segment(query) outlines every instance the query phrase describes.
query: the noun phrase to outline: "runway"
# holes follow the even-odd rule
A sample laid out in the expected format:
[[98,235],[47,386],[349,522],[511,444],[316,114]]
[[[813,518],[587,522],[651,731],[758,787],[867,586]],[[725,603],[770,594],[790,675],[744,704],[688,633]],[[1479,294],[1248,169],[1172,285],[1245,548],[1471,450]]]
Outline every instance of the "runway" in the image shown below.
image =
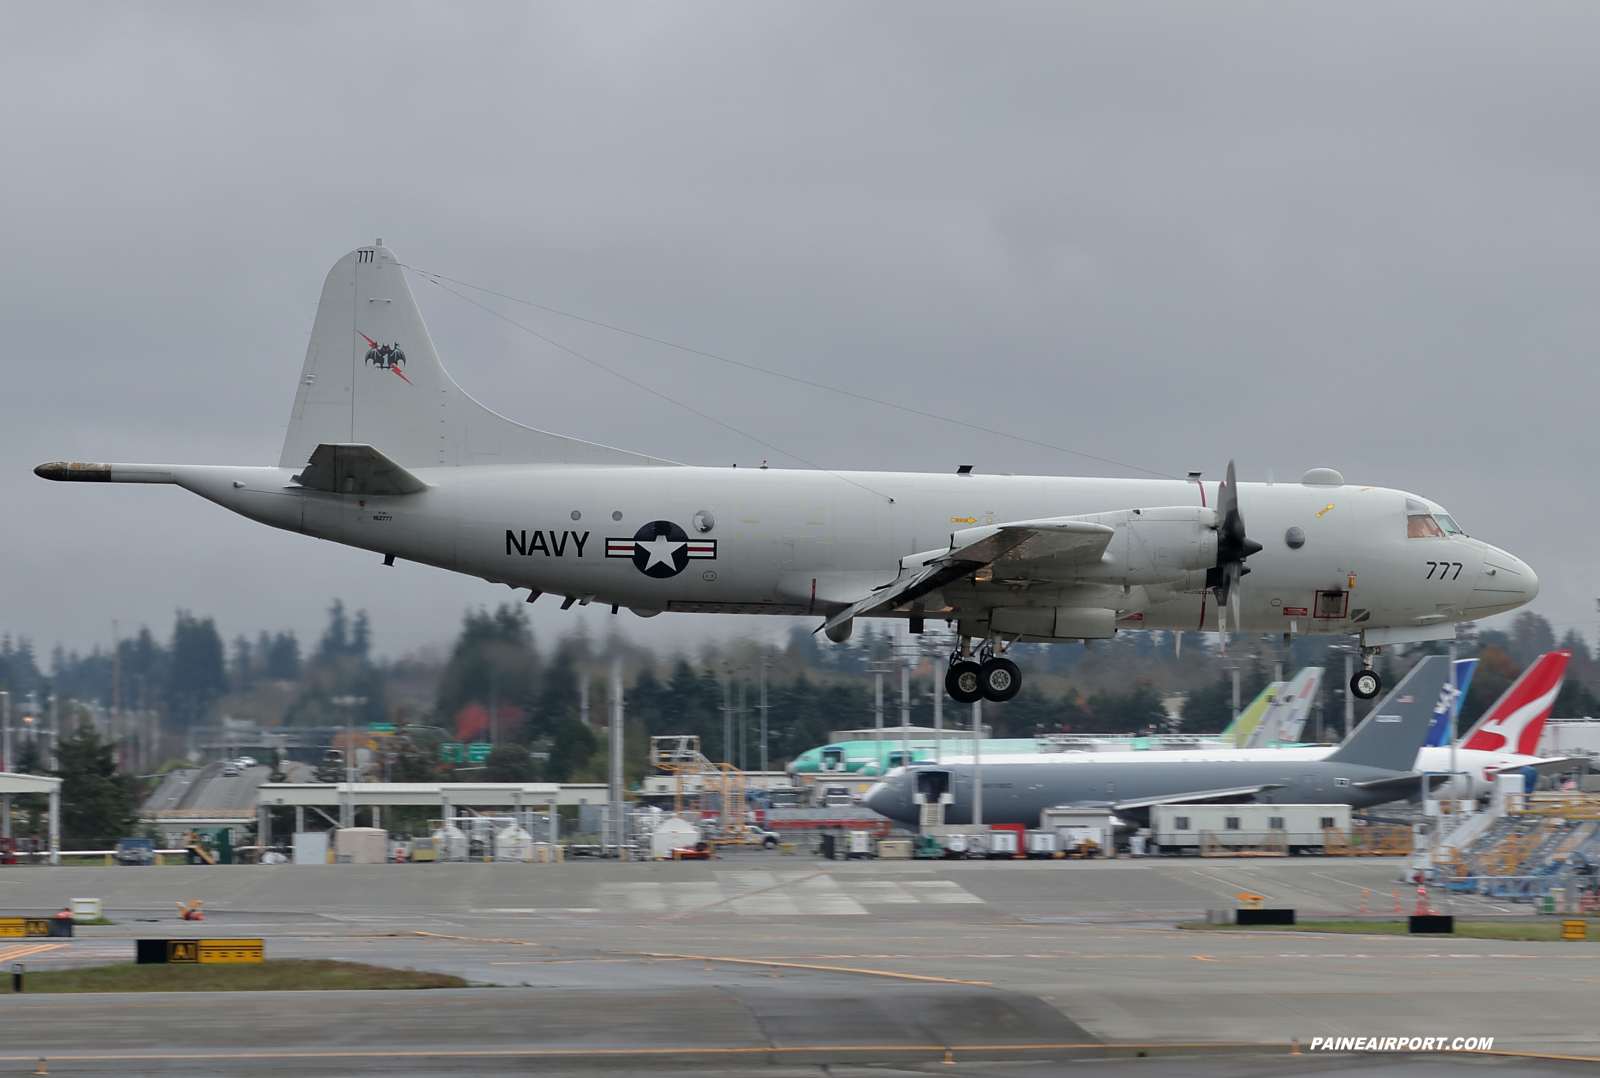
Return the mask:
[[[99,895],[117,926],[88,929],[68,944],[13,956],[14,948],[62,941],[0,942],[0,962],[25,961],[31,969],[131,959],[134,936],[264,936],[270,957],[331,957],[459,974],[474,988],[407,993],[241,993],[5,997],[0,1055],[13,1061],[51,1056],[51,1073],[276,1073],[292,1050],[296,1073],[541,1073],[660,1070],[838,1074],[846,1067],[1031,1074],[1048,1065],[1099,1069],[1107,1053],[1149,1056],[1117,1061],[1118,1074],[1164,1073],[1166,1053],[1260,1068],[1269,1057],[1285,1074],[1359,1064],[1367,1075],[1382,1059],[1288,1056],[1290,1041],[1332,1036],[1494,1036],[1497,1050],[1600,1057],[1600,944],[1182,931],[1175,927],[1250,890],[1310,916],[1391,905],[1400,866],[1392,860],[1174,860],[1079,862],[827,862],[762,854],[705,863],[619,863],[21,869],[2,876],[7,914],[57,908],[66,897]],[[175,921],[170,902],[203,897],[209,920],[197,926]],[[1444,1056],[1393,1057],[1394,1073],[1423,1074]],[[1460,901],[1457,915],[1494,916],[1501,908]],[[1540,1059],[1525,1073],[1558,1074],[1570,1064]]]

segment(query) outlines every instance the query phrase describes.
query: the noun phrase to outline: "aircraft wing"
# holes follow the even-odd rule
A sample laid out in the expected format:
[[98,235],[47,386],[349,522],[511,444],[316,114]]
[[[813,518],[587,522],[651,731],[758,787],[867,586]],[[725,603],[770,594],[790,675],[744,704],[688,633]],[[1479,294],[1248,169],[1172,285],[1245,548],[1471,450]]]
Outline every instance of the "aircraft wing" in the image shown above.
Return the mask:
[[[1425,773],[1419,772],[1411,772],[1383,778],[1352,783],[1353,787],[1368,790],[1380,790],[1393,789],[1414,791],[1418,789]],[[1449,781],[1452,776],[1446,773],[1428,772],[1426,776],[1430,790]]]
[[1115,802],[1111,805],[1117,811],[1148,807],[1159,804],[1180,803],[1199,803],[1251,796],[1267,791],[1283,788],[1282,783],[1268,783],[1258,785],[1170,794]]
[[999,561],[1018,562],[1049,558],[1057,562],[1096,562],[1103,556],[1116,530],[1109,525],[1077,519],[1052,518],[967,529],[953,533],[948,550],[927,552],[902,559],[897,578],[828,618],[822,628],[830,628],[873,610],[901,606]]
[[1542,775],[1562,772],[1569,769],[1575,764],[1586,763],[1587,759],[1581,758],[1557,757],[1559,758],[1541,758],[1537,760],[1510,770],[1520,770],[1522,766],[1530,768]]

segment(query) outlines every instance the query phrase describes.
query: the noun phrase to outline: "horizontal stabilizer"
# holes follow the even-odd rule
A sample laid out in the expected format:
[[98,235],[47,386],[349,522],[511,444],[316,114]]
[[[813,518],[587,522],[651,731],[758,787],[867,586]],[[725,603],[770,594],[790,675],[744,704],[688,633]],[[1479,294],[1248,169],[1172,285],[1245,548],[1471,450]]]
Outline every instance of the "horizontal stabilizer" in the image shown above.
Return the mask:
[[356,444],[321,444],[312,452],[309,465],[292,479],[307,489],[336,493],[372,496],[414,494],[426,489],[426,484],[371,446]]

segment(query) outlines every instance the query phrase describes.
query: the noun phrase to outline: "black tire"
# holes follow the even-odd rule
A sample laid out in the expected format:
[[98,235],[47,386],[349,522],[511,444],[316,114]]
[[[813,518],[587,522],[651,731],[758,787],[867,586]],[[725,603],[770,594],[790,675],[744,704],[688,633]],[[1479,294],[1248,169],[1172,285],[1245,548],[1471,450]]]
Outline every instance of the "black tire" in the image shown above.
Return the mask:
[[959,703],[973,703],[984,698],[981,668],[977,663],[964,660],[951,665],[946,675],[945,684],[948,693],[953,700]]
[[1353,696],[1362,700],[1369,700],[1377,696],[1382,688],[1382,681],[1374,670],[1360,670],[1355,673],[1350,682],[1350,688]]
[[1012,699],[1020,690],[1022,682],[1021,671],[1015,663],[1007,659],[995,657],[980,667],[982,691],[985,699],[995,702],[1002,702]]

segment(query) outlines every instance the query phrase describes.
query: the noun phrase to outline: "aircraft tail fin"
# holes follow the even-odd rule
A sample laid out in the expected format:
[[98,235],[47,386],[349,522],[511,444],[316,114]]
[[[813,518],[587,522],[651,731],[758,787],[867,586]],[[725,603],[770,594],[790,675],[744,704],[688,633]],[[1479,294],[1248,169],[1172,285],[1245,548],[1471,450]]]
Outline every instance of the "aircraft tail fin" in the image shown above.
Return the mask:
[[1572,651],[1553,651],[1542,655],[1511,685],[1462,738],[1460,747],[1466,749],[1507,752],[1534,756],[1546,720],[1560,691]]
[[1320,689],[1324,667],[1305,667],[1280,688],[1245,747],[1253,748],[1268,747],[1298,740],[1305,721]]
[[1219,735],[1224,742],[1230,741],[1237,747],[1246,747],[1283,684],[1282,682],[1269,682],[1253,700],[1240,711],[1236,719]]
[[1411,771],[1427,733],[1434,708],[1448,688],[1452,674],[1448,656],[1429,656],[1422,659],[1377,705],[1344,742],[1327,757],[1328,761],[1400,771]]
[[468,396],[444,371],[398,260],[381,244],[352,251],[337,262],[324,283],[279,467],[303,468],[319,445],[369,445],[402,469],[499,463],[551,463],[627,465],[670,464],[666,461],[531,429],[495,414]]

